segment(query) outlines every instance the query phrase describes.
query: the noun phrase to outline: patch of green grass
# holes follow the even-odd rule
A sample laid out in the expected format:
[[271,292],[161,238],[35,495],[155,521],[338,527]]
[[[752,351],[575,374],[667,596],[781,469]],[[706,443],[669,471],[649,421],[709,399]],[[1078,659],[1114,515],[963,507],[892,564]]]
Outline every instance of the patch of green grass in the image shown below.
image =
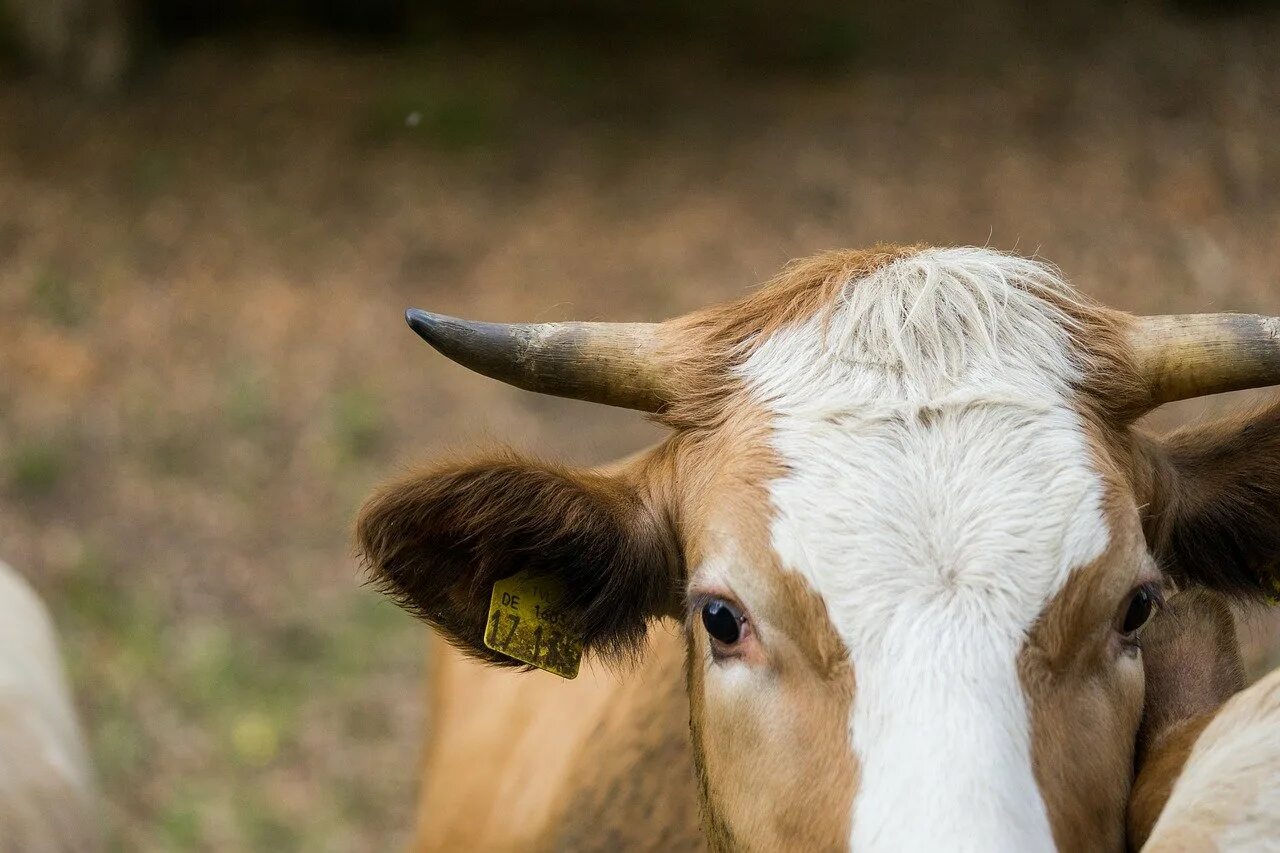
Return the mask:
[[93,540],[81,540],[78,554],[57,591],[57,598],[60,614],[76,622],[77,626],[96,629],[124,627],[120,620],[125,617],[117,601],[117,589],[111,579],[112,560]]
[[[122,586],[111,560],[99,550],[85,546],[82,559],[58,594],[68,640],[74,684],[94,684],[89,733],[97,774],[105,791],[125,791],[145,780],[152,751],[147,720],[138,714],[137,693],[159,691],[172,698],[171,712],[213,736],[213,747],[226,760],[216,776],[176,786],[158,798],[152,813],[154,838],[166,850],[206,849],[216,837],[251,850],[324,849],[329,834],[351,821],[377,820],[385,805],[362,785],[346,786],[340,776],[328,796],[327,810],[303,827],[274,796],[258,790],[264,775],[295,766],[303,748],[298,739],[302,718],[319,691],[348,710],[335,720],[346,737],[387,737],[392,723],[385,708],[361,695],[366,675],[381,668],[413,666],[421,657],[420,631],[409,617],[372,593],[361,594],[322,614],[305,608],[278,614],[267,631],[244,632],[217,620],[165,624],[146,587]],[[251,795],[230,798],[230,823],[215,830],[206,815],[228,789],[242,788]]]
[[578,42],[561,39],[547,44],[544,54],[546,80],[560,98],[569,99],[590,100],[599,96],[602,91],[616,87],[618,82],[618,70],[611,60],[613,54],[593,43]]
[[23,58],[25,53],[13,15],[9,7],[13,4],[0,4],[0,71],[6,71],[16,67]]
[[364,603],[365,596],[325,623],[333,629],[320,632],[304,613],[280,616],[280,623],[262,634],[244,635],[213,624],[180,627],[170,656],[175,692],[187,710],[215,722],[226,741],[228,752],[240,764],[249,768],[264,767],[290,748],[294,717],[306,696],[321,682],[335,689],[347,677],[357,678],[368,671],[371,655],[384,659],[383,643],[388,643],[412,620],[371,594],[372,604]]
[[272,409],[264,378],[260,373],[246,367],[240,367],[234,371],[228,385],[223,411],[228,423],[236,432],[246,435],[256,435],[270,425]]
[[83,284],[73,279],[60,269],[50,266],[38,274],[31,287],[30,294],[35,310],[42,316],[62,326],[69,328],[79,328],[90,316],[92,312],[88,290]]
[[253,768],[259,768],[270,764],[280,753],[282,734],[282,722],[273,715],[257,709],[250,709],[235,715],[229,733],[229,737],[232,753],[240,764]]
[[188,711],[217,721],[231,754],[254,765],[269,761],[279,749],[281,735],[306,688],[305,678],[271,642],[268,637],[236,633],[221,626],[205,624],[179,628],[172,670],[175,687]]
[[332,414],[333,438],[343,456],[351,460],[360,460],[370,458],[384,446],[387,430],[387,418],[383,402],[372,392],[362,389],[348,389],[337,394],[333,402]]
[[105,687],[103,695],[108,703],[117,700],[127,709],[130,705],[128,693],[139,680],[148,678],[166,662],[165,622],[162,605],[152,585],[145,581],[124,582],[116,562],[90,540],[81,544],[80,556],[61,579],[52,600],[56,601],[58,621],[67,637],[67,658],[73,681],[79,683],[91,681]]
[[[342,736],[386,739],[393,724],[386,708],[362,693],[371,671],[412,669],[421,659],[420,628],[406,615],[368,590],[317,613],[300,595],[297,607],[274,613],[270,621],[251,631],[217,617],[170,618],[158,585],[124,571],[117,558],[90,539],[83,540],[53,593],[72,682],[86,699],[85,718],[97,776],[107,794],[132,790],[147,780],[156,747],[139,697],[165,696],[168,713],[204,735],[200,749],[213,749],[223,762],[208,779],[197,779],[153,797],[150,836],[165,850],[207,849],[215,840],[249,849],[324,849],[326,836],[354,820],[375,820],[385,805],[362,786],[343,787],[341,778],[324,783],[337,785],[327,796],[327,812],[301,827],[286,803],[258,790],[264,775],[296,770],[306,748],[298,735],[320,694],[346,711],[331,718]],[[225,801],[228,824],[216,826],[209,814]],[[254,795],[227,798],[223,792],[241,788]],[[156,565],[149,574],[164,577],[165,567]]]
[[50,495],[63,480],[69,468],[66,448],[55,442],[30,442],[21,443],[10,451],[6,458],[7,478],[12,490],[20,497],[35,498]]
[[821,13],[812,13],[796,31],[789,50],[784,54],[784,60],[795,68],[816,73],[830,73],[844,70],[856,63],[865,53],[869,37],[864,24],[848,9],[828,9]]
[[282,850],[297,847],[299,840],[299,830],[282,818],[274,814],[268,809],[247,804],[241,808],[241,818],[253,850]]
[[405,83],[385,97],[372,108],[366,121],[367,134],[378,143],[401,139],[419,142],[441,150],[457,152],[487,147],[498,142],[502,126],[501,109],[494,95],[475,85],[442,84],[436,81],[417,80]]
[[[157,611],[145,592],[116,589],[107,580],[85,579],[64,587],[72,597],[70,615],[63,619],[68,666],[72,682],[93,699],[89,737],[96,772],[105,791],[133,785],[145,771],[153,750],[145,720],[138,717],[137,692],[165,675],[163,630]],[[85,685],[93,685],[92,691],[86,690]]]
[[194,476],[201,471],[201,453],[205,437],[195,430],[176,429],[157,438],[150,444],[149,451],[150,466],[155,473],[172,478],[185,478]]
[[477,147],[493,140],[496,135],[498,123],[490,104],[472,94],[457,92],[436,99],[420,112],[410,112],[406,117],[406,124],[411,128],[418,126],[436,142],[443,147],[456,150]]
[[767,70],[788,70],[822,74],[839,72],[849,68],[863,58],[870,39],[865,14],[854,5],[835,3],[819,3],[795,8],[785,15],[778,15],[776,6],[751,0],[718,0],[691,8],[702,10],[691,15],[690,23],[706,37],[715,40],[724,52],[747,66]]
[[128,783],[142,769],[148,750],[140,723],[125,704],[112,703],[110,708],[100,709],[97,714],[98,719],[90,734],[95,771],[105,789],[111,790],[117,783]]
[[177,160],[171,152],[157,149],[143,149],[137,153],[129,173],[130,187],[136,197],[144,200],[154,198],[163,194],[173,183],[177,175]]
[[204,797],[191,792],[179,791],[165,804],[157,820],[157,829],[169,848],[177,850],[191,850],[200,848],[202,837],[200,813],[200,803]]
[[199,707],[216,704],[224,699],[228,687],[243,683],[252,672],[252,663],[244,658],[245,649],[241,648],[230,631],[222,626],[195,626],[184,632],[176,657],[177,673],[183,684],[185,701],[193,707]]
[[385,806],[371,792],[362,786],[347,784],[341,784],[336,793],[337,807],[348,820],[359,823],[376,820]]

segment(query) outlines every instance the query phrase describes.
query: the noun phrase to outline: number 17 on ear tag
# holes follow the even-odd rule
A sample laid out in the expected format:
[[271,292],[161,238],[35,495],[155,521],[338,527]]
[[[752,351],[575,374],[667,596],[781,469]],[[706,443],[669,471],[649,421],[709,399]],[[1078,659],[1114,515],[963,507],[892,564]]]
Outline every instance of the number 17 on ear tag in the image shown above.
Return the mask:
[[484,638],[487,648],[519,661],[568,679],[575,678],[579,670],[583,649],[582,641],[567,630],[559,609],[564,597],[563,586],[556,579],[546,576],[534,576],[526,570],[494,584]]

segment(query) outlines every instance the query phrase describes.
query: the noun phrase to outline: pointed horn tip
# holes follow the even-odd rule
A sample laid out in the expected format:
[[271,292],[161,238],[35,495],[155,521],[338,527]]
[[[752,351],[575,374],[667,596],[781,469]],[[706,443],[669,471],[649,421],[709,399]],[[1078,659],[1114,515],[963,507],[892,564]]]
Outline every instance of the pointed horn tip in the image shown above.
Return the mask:
[[406,310],[405,315],[406,322],[411,329],[428,343],[434,343],[438,333],[443,317],[420,309],[411,308]]

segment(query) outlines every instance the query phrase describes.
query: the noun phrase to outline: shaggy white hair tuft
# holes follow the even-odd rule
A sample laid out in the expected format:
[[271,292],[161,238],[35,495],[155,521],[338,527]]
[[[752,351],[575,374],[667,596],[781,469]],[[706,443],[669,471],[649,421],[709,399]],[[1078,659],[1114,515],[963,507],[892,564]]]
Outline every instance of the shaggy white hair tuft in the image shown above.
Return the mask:
[[[1053,398],[1068,393],[1083,371],[1082,355],[1071,341],[1081,325],[1070,310],[1074,305],[1086,310],[1088,302],[1048,264],[973,246],[925,249],[891,263],[865,277],[845,283],[835,306],[807,323],[780,330],[749,358],[755,389],[769,398],[796,398],[796,381],[826,384],[845,381],[851,367],[863,368],[878,384],[862,397],[893,397],[912,401],[935,400],[964,385],[1021,386],[1019,397],[1036,387]],[[767,364],[771,357],[793,360],[789,366]]]

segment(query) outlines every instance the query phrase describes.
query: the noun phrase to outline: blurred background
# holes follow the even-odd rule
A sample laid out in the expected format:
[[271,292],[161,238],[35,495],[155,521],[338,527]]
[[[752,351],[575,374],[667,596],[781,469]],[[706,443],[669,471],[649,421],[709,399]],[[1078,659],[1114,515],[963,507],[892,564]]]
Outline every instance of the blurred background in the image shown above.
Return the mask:
[[[403,326],[407,305],[492,320],[659,319],[742,293],[797,255],[882,241],[986,244],[1050,259],[1083,289],[1117,307],[1148,313],[1217,310],[1280,312],[1280,17],[1275,3],[979,2],[944,11],[917,0],[896,4],[739,0],[634,4],[617,0],[375,0],[0,0],[0,555],[30,578],[54,609],[104,795],[113,849],[385,850],[404,843],[412,821],[425,702],[424,631],[365,588],[350,547],[350,519],[368,489],[409,461],[488,436],[579,463],[604,460],[652,441],[657,431],[633,414],[526,394],[469,374],[437,357]],[[1246,623],[1255,667],[1277,664],[1264,618]],[[1250,400],[1189,403],[1159,415],[1162,427]]]

